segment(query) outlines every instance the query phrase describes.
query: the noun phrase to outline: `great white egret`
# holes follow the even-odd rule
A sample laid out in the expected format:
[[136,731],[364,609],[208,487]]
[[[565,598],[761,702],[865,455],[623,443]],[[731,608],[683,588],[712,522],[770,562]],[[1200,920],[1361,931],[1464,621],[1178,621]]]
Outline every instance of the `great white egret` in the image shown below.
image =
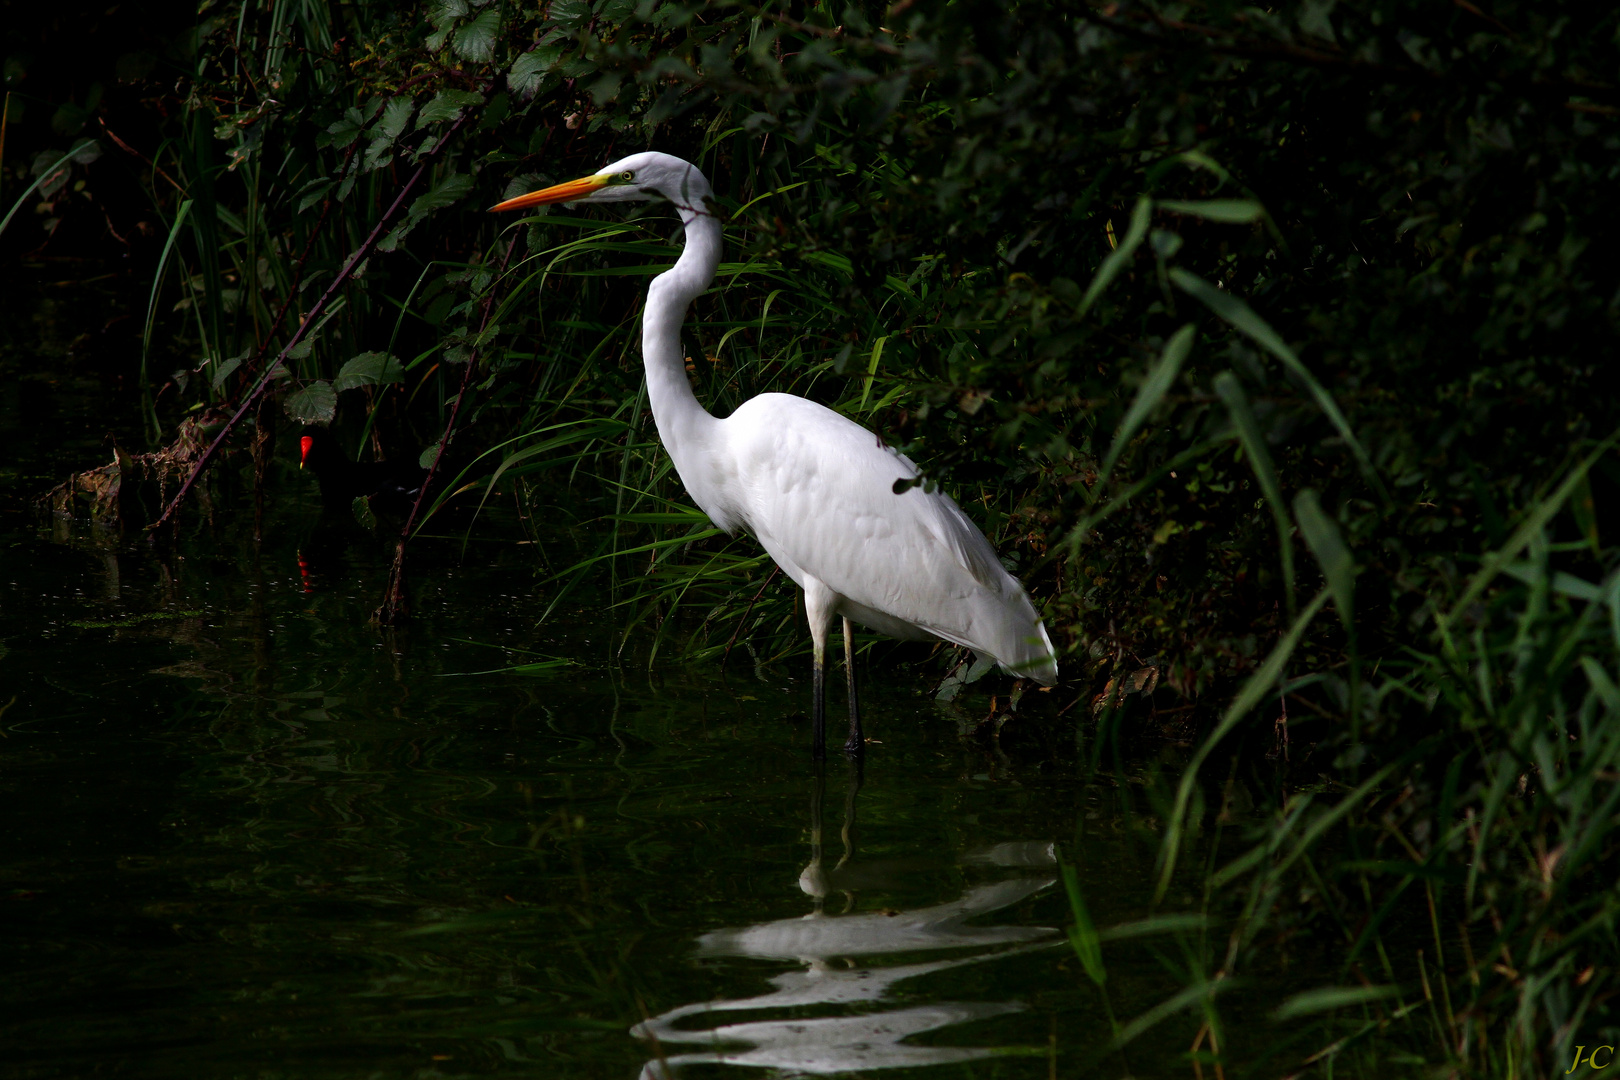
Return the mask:
[[855,686],[851,621],[898,639],[943,639],[987,656],[1014,674],[1049,686],[1057,681],[1056,657],[1045,629],[1024,589],[1004,570],[991,545],[948,495],[901,483],[918,478],[917,466],[858,424],[816,402],[783,393],[758,394],[724,420],[710,415],[695,397],[683,360],[678,331],[691,301],[709,287],[718,267],[722,245],[720,221],[710,207],[711,185],[693,164],[664,153],[646,152],[625,157],[593,175],[509,199],[492,208],[498,212],[559,203],[611,203],[663,199],[675,207],[684,225],[685,248],[672,268],[651,281],[642,320],[642,348],[648,395],[659,436],[689,494],[716,526],[733,536],[740,528],[755,536],[782,571],[802,588],[813,648],[813,749],[824,755],[826,646],[834,619],[842,616],[851,725],[845,751],[856,755],[864,746]]

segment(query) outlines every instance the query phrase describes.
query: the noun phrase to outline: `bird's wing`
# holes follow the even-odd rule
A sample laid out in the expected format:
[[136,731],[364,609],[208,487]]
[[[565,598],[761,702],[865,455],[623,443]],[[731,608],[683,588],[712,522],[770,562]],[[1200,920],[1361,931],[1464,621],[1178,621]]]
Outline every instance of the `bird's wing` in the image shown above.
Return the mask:
[[749,528],[783,569],[801,585],[808,574],[860,606],[1008,661],[1015,641],[1038,634],[1039,621],[1026,595],[1001,566],[990,544],[948,496],[914,487],[895,495],[894,482],[916,478],[916,466],[855,423],[815,403],[789,395],[769,394],[753,398],[725,421],[725,459],[735,467],[733,513]]
[[[966,571],[981,585],[998,593],[1005,591],[1009,576],[985,537],[950,498],[939,492],[928,493],[913,489],[924,496],[925,503],[917,507],[914,513],[941,545],[949,551],[959,566]],[[909,490],[903,498],[912,495]]]

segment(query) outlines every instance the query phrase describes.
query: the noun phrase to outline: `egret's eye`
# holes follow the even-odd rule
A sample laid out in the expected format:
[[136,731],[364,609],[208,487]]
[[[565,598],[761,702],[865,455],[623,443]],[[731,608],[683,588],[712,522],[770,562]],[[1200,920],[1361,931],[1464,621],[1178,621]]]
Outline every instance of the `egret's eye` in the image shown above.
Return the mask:
[[634,178],[634,174],[631,170],[620,173],[619,178],[622,182],[627,183],[631,182]]

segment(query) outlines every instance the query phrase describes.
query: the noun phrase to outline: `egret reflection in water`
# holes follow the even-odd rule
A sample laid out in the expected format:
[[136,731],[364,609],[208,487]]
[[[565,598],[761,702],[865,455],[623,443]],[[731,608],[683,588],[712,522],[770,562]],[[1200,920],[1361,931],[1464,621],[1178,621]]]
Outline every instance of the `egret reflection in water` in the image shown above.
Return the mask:
[[[1019,876],[970,888],[952,902],[902,911],[853,912],[857,891],[888,884],[913,869],[935,864],[922,861],[860,860],[856,858],[855,809],[861,782],[860,763],[851,763],[845,804],[842,857],[831,868],[824,863],[822,837],[823,770],[816,768],[811,807],[811,860],[799,876],[798,886],[813,900],[813,910],[805,916],[710,932],[698,940],[700,956],[784,960],[803,965],[769,979],[774,991],[754,997],[695,1003],[672,1009],[634,1026],[632,1034],[651,1043],[656,1056],[642,1069],[641,1080],[672,1080],[685,1065],[724,1064],[821,1075],[853,1071],[954,1064],[1019,1051],[1015,1048],[911,1045],[908,1037],[1023,1010],[1018,1002],[941,1002],[885,1009],[889,989],[903,981],[1060,944],[1054,928],[1011,925],[976,926],[968,921],[1015,905],[1054,884],[1046,874]],[[1002,843],[958,856],[956,864],[1042,870],[1056,866],[1055,848],[1051,842]],[[958,955],[934,961],[883,966],[882,957],[947,949]],[[723,1022],[727,1013],[791,1012],[788,1018]],[[844,896],[843,912],[828,913],[826,901],[833,893]],[[806,1010],[835,1007],[841,1015],[805,1017]],[[671,1053],[671,1049],[696,1045],[703,1050]],[[847,1009],[871,1009],[849,1016]]]

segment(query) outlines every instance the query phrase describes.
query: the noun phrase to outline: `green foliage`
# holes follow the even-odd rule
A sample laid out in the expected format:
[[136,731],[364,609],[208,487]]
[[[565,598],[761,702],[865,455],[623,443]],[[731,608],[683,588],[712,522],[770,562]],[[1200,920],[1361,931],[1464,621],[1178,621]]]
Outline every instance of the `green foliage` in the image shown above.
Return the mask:
[[359,387],[395,384],[403,381],[403,367],[399,359],[383,352],[366,352],[355,357],[344,364],[333,383],[333,389],[337,392]]
[[1100,989],[1105,987],[1107,977],[1101,954],[1101,942],[1098,930],[1086,907],[1075,869],[1068,865],[1062,865],[1060,869],[1065,891],[1068,897],[1074,922],[1067,930],[1070,943],[1088,978]]
[[284,406],[289,417],[300,424],[328,424],[334,419],[337,405],[337,396],[332,384],[324,380],[315,380],[287,396],[284,401]]

